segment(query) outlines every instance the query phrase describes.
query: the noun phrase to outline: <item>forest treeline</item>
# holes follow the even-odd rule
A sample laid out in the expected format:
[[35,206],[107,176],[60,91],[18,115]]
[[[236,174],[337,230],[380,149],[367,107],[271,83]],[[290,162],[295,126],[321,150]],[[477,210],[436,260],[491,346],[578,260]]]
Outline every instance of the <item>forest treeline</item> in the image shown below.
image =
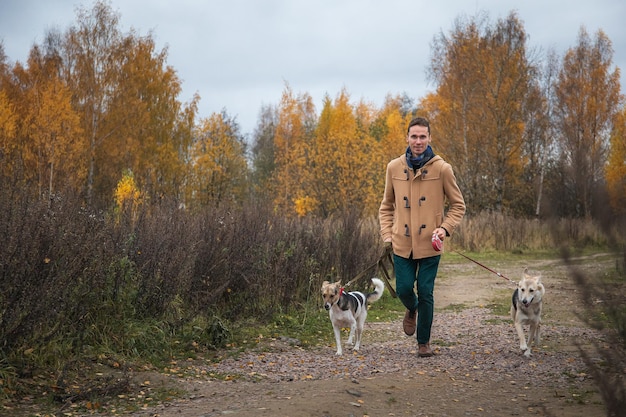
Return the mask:
[[407,122],[417,114],[431,119],[434,150],[452,163],[467,201],[469,215],[485,211],[523,216],[591,217],[609,204],[618,211],[626,206],[626,111],[620,85],[620,70],[614,66],[612,43],[601,30],[590,36],[582,26],[575,44],[560,57],[553,50],[543,54],[529,48],[523,23],[514,12],[494,22],[485,15],[456,19],[450,32],[434,35],[427,74],[436,89],[417,101],[407,95],[389,96],[380,108],[363,101],[353,102],[348,91],[325,97],[321,109],[316,109],[308,92],[296,93],[286,83],[280,102],[261,107],[256,128],[249,138],[242,133],[236,119],[225,111],[200,118],[197,111],[199,95],[184,103],[180,101],[181,82],[176,70],[167,64],[167,50],[156,50],[154,38],[120,30],[118,16],[105,1],[96,1],[91,9],[77,9],[76,22],[63,32],[49,29],[42,43],[33,45],[26,62],[11,63],[0,45],[0,172],[4,184],[45,199],[71,194],[79,196],[86,206],[101,209],[137,204],[154,205],[166,198],[189,210],[208,205],[241,204],[247,199],[266,199],[282,214],[327,216],[356,208],[366,215],[375,215],[383,188],[385,163],[404,152]]

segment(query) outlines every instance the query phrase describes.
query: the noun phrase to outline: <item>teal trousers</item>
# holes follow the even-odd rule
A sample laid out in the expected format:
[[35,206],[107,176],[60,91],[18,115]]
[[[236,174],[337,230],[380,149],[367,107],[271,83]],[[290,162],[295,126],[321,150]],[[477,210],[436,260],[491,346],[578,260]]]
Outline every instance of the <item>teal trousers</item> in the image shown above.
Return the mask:
[[394,254],[394,263],[396,279],[396,292],[398,297],[406,308],[412,311],[417,310],[418,315],[416,337],[419,344],[429,343],[434,313],[434,286],[441,255],[420,259],[409,259],[398,256]]

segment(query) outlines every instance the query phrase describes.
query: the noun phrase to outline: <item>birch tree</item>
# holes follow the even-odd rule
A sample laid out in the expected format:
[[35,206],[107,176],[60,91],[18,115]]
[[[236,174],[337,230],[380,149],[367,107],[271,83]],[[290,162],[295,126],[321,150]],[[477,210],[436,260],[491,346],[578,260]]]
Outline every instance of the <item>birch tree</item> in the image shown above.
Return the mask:
[[195,204],[216,206],[237,201],[241,202],[246,196],[248,177],[248,170],[245,155],[245,144],[239,130],[237,123],[224,112],[213,114],[209,117],[202,120],[198,128],[192,152],[192,174],[193,200]]
[[307,170],[311,168],[307,166],[307,155],[316,122],[315,106],[310,95],[306,94],[295,95],[287,84],[277,109],[278,117],[274,139],[274,147],[275,167],[272,178],[271,186],[268,190],[272,195],[276,209],[289,215],[294,214],[296,204],[303,197],[299,190]]
[[439,145],[440,152],[453,164],[458,173],[458,180],[473,210],[508,210],[521,188],[520,180],[523,167],[522,151],[525,123],[524,111],[531,89],[531,81],[535,72],[526,45],[527,36],[522,23],[514,12],[505,19],[500,19],[492,26],[484,15],[468,20],[457,20],[454,28],[448,36],[442,34],[434,39],[429,76],[437,85],[435,93],[426,97],[421,103],[433,123],[433,146]]
[[603,31],[599,30],[593,40],[582,26],[579,32],[577,45],[565,53],[562,67],[554,86],[556,96],[555,119],[559,142],[559,148],[565,179],[564,185],[572,196],[573,215],[588,217],[592,215],[594,190],[599,187],[604,188],[604,176],[608,154],[613,121],[619,108],[620,93],[619,70],[613,67],[613,51],[611,42]]

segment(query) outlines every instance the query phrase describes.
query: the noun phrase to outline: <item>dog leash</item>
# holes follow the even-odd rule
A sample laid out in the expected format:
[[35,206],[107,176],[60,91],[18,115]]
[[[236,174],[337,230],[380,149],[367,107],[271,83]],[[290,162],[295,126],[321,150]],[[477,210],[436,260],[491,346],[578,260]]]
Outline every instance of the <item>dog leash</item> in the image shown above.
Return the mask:
[[454,252],[471,261],[485,269],[495,274],[500,277],[505,279],[514,284],[517,286],[517,282],[514,281],[505,276],[499,272],[496,271],[490,268],[471,258],[458,251],[454,250]]
[[385,260],[388,260],[393,270],[394,265],[393,260],[391,256],[391,252],[386,252],[374,263],[362,271],[356,276],[346,283],[342,288],[342,289],[349,286],[354,282],[360,280],[363,276],[374,268],[378,267],[382,274],[383,279],[388,290],[393,298],[397,298],[397,295],[390,283],[391,279],[388,271],[384,264]]
[[392,270],[395,275],[393,259],[391,252],[387,252],[381,256],[377,263],[379,268],[379,270],[383,272],[383,277],[387,288],[393,298],[397,298],[397,295],[394,289],[390,283],[391,279],[387,269],[384,264],[385,259],[387,259],[391,265]]

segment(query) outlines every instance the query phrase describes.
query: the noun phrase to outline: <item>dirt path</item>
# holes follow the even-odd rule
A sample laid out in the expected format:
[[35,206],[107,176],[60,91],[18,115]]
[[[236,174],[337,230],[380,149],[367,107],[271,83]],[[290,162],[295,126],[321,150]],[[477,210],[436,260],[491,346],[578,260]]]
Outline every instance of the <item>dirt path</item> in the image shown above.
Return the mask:
[[228,373],[244,377],[227,381],[189,379],[184,384],[190,395],[180,400],[132,415],[146,417],[242,415],[277,416],[469,416],[473,415],[498,416],[535,414],[561,416],[603,416],[604,412],[593,384],[573,349],[556,349],[574,337],[590,337],[590,333],[548,326],[545,345],[528,360],[517,352],[514,334],[505,323],[488,325],[489,332],[477,328],[491,316],[483,309],[472,309],[457,313],[438,314],[437,357],[418,360],[414,339],[398,335],[399,326],[385,323],[369,324],[366,335],[387,340],[368,343],[359,353],[336,357],[332,346],[314,351],[304,351],[275,341],[269,349],[244,355],[237,359],[206,367],[207,373]]
[[[497,416],[547,415],[556,416],[605,416],[597,389],[578,354],[576,343],[590,345],[601,340],[600,336],[582,325],[570,311],[579,303],[576,288],[569,280],[566,268],[558,261],[537,262],[532,268],[542,272],[547,289],[545,303],[542,344],[529,359],[520,354],[514,330],[508,315],[495,315],[486,306],[497,300],[508,300],[514,288],[511,283],[467,262],[451,264],[443,260],[436,288],[436,310],[432,342],[437,354],[434,358],[417,358],[415,338],[403,335],[401,328],[401,315],[392,323],[367,322],[362,349],[357,353],[347,350],[341,358],[334,355],[334,345],[307,351],[293,345],[288,337],[268,340],[256,350],[213,364],[207,362],[196,367],[200,375],[184,379],[157,375],[145,375],[149,390],[162,389],[175,385],[187,391],[186,396],[158,406],[132,413],[132,417],[203,417],[227,415],[250,416]],[[526,264],[507,262],[506,266],[489,265],[512,279],[518,279]],[[598,263],[615,261],[608,255],[583,264],[583,268],[597,268]],[[220,379],[225,375],[234,376],[226,381]]]

